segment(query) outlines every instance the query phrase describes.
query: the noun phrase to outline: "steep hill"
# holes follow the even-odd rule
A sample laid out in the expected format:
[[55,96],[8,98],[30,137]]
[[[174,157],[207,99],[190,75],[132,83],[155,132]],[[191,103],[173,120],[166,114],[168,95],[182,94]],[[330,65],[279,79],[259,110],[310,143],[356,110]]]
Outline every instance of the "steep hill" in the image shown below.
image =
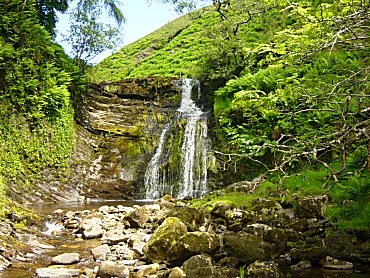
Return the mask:
[[205,31],[215,19],[209,8],[189,14],[184,15],[139,40],[124,47],[116,53],[104,60],[94,68],[92,75],[93,81],[117,81],[124,78],[131,78],[156,75],[165,76],[177,76],[189,74],[201,57],[202,49],[207,48],[210,44],[209,40],[205,35]]

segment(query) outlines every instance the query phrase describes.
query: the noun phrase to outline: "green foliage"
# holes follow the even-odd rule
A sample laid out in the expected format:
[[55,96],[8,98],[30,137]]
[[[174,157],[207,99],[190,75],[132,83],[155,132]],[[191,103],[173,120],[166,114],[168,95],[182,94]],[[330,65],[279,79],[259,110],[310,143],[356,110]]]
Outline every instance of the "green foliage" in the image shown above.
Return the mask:
[[240,278],[245,278],[245,274],[246,276],[245,271],[246,271],[245,267],[247,266],[243,265],[245,266],[241,266],[239,269],[240,274]]
[[242,192],[227,192],[225,193],[215,193],[208,195],[202,199],[196,199],[192,202],[192,206],[195,207],[206,207],[210,210],[212,210],[217,203],[222,203],[226,204],[230,206],[239,207],[249,207],[251,204],[252,199],[256,196],[250,195],[248,195]]
[[2,176],[0,176],[0,203],[3,202],[6,198],[6,193],[5,178]]
[[359,177],[351,177],[347,180],[336,185],[331,195],[335,204],[332,208],[329,209],[327,213],[330,218],[338,222],[338,225],[344,228],[353,229],[370,229],[370,220],[368,216],[370,212],[370,176],[368,173]]
[[8,0],[0,2],[0,8],[3,12],[0,16],[0,76],[1,84],[0,86],[1,94],[0,98],[2,102],[10,104],[11,108],[31,119],[35,121],[44,117],[53,118],[58,116],[62,107],[69,104],[69,92],[67,89],[71,80],[70,76],[67,72],[60,68],[56,50],[58,46],[51,42],[51,38],[47,31],[37,23],[37,17],[34,8],[35,1]]
[[[0,1],[0,8],[2,12],[0,16],[0,134],[0,196],[5,196],[10,184],[15,187],[20,186],[25,188],[34,183],[36,179],[41,177],[42,170],[48,167],[60,170],[61,174],[66,167],[72,149],[73,135],[73,112],[70,101],[71,92],[77,95],[83,84],[81,73],[70,58],[65,54],[60,46],[52,42],[52,38],[48,31],[40,24],[39,5],[49,5],[50,9],[55,8],[53,2],[10,0]],[[48,14],[51,10],[45,9],[45,20],[51,20],[52,15]],[[62,5],[63,1],[58,3]]]
[[[66,168],[73,144],[73,111],[70,106],[66,106],[61,111],[61,116],[52,122],[44,119],[36,127],[32,127],[25,118],[20,115],[3,113],[8,109],[1,109],[0,116],[0,143],[2,147],[0,150],[0,175],[8,181],[21,181],[25,176],[27,180],[32,182],[35,178],[39,178],[42,170],[48,167],[57,168],[61,174]],[[18,175],[23,172],[23,177]]]

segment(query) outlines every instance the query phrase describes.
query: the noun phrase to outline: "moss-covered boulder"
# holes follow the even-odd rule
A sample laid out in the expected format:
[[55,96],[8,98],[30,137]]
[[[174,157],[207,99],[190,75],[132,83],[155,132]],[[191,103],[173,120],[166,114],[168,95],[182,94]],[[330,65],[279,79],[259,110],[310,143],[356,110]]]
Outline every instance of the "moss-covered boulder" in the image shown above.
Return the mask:
[[325,194],[324,196],[306,197],[299,200],[298,199],[297,210],[297,215],[301,218],[323,218],[323,214],[328,204],[328,198]]
[[206,254],[211,254],[214,250],[220,246],[218,237],[214,234],[212,234],[205,232],[190,232],[181,237],[170,249],[168,252],[168,257],[169,261],[173,261],[179,264],[183,262],[187,259],[191,257],[192,255],[205,253]]
[[230,233],[224,236],[224,250],[228,252],[228,254],[235,257],[239,259],[246,264],[250,264],[257,260],[263,260],[261,261],[268,260],[270,257],[271,249],[271,245],[266,242],[260,237],[256,235],[250,234],[243,232],[237,234],[233,233]]
[[331,232],[326,237],[324,241],[326,247],[326,251],[327,255],[338,258],[350,258],[351,254],[355,252],[355,247],[352,242],[350,237],[346,234],[341,233],[337,233]]
[[212,266],[214,263],[212,257],[206,254],[199,254],[201,255],[197,255],[193,256],[184,262],[182,267],[184,270],[184,271],[188,273],[189,272],[193,269],[195,269],[201,267]]
[[174,244],[183,236],[187,233],[187,229],[185,224],[179,219],[175,217],[170,217],[165,219],[163,223],[159,226],[152,236],[148,243],[144,247],[143,252],[151,261],[157,263],[164,262],[168,261],[169,251]]
[[205,224],[206,220],[206,218],[209,214],[207,210],[202,208],[182,207],[173,207],[168,214],[169,217],[176,217],[183,221],[183,222],[187,224],[188,228],[191,228],[192,230],[196,230],[196,228],[200,226]]
[[308,260],[315,263],[320,261],[325,255],[326,251],[324,246],[303,246],[305,247],[292,248],[290,251],[290,255],[293,261],[299,261]]

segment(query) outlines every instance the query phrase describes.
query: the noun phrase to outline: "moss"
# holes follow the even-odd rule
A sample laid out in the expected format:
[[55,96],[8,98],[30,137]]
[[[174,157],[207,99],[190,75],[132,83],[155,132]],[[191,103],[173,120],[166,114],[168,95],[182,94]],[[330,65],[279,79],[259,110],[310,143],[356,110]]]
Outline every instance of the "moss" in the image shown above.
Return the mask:
[[[9,188],[10,184],[24,190],[30,190],[35,180],[42,178],[42,171],[46,168],[52,168],[56,170],[58,176],[65,174],[67,171],[68,161],[72,151],[74,130],[73,129],[73,111],[70,106],[66,106],[61,109],[61,117],[52,121],[43,120],[37,125],[31,125],[26,118],[15,113],[8,115],[6,109],[0,111],[0,146],[0,173],[2,188]],[[4,189],[0,195],[4,195]]]

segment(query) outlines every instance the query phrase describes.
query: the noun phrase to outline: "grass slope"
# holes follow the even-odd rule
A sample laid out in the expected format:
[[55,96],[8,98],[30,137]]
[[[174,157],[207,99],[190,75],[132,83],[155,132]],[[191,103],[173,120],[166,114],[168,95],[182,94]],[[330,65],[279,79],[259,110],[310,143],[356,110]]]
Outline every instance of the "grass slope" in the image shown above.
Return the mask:
[[148,76],[183,76],[190,75],[192,70],[201,58],[202,50],[208,47],[210,43],[205,33],[206,29],[218,20],[217,15],[211,12],[206,8],[180,17],[139,40],[126,46],[100,63],[91,71],[90,76],[94,82],[107,81],[117,81],[126,78],[132,78]]

